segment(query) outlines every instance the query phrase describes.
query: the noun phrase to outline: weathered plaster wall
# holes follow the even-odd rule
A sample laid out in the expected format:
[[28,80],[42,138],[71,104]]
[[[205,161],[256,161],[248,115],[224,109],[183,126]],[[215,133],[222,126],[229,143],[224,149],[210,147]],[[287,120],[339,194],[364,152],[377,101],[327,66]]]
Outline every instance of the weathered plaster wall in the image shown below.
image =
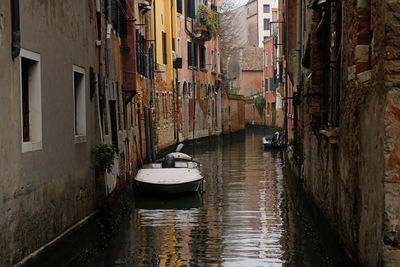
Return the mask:
[[[92,151],[95,140],[95,124],[94,103],[90,97],[89,69],[94,61],[94,45],[92,36],[93,28],[93,19],[91,1],[78,2],[66,1],[55,2],[43,1],[36,2],[20,1],[22,48],[40,54],[41,74],[42,124],[42,149],[37,151],[22,153],[21,146],[21,105],[20,82],[20,61],[18,57],[12,62],[10,52],[11,28],[10,1],[1,1],[0,6],[0,57],[3,67],[0,76],[2,91],[0,114],[2,122],[0,128],[0,170],[0,195],[2,199],[0,203],[0,226],[2,230],[0,234],[0,266],[7,266],[15,263],[62,232],[71,225],[89,214],[95,207],[95,190],[93,166],[94,161]],[[85,68],[86,108],[86,142],[75,143],[74,137],[73,88],[72,69],[73,64]]]

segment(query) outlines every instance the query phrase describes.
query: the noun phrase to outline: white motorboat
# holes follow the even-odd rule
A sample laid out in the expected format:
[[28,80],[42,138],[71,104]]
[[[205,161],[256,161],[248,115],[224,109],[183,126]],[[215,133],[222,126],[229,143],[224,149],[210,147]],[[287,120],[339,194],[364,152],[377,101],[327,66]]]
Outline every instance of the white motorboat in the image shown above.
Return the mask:
[[200,172],[200,164],[194,160],[187,154],[179,152],[174,152],[167,155],[161,163],[153,163],[144,165],[142,169],[140,169],[135,178],[135,182],[141,192],[149,193],[168,194],[178,194],[195,192],[202,188],[203,178]]

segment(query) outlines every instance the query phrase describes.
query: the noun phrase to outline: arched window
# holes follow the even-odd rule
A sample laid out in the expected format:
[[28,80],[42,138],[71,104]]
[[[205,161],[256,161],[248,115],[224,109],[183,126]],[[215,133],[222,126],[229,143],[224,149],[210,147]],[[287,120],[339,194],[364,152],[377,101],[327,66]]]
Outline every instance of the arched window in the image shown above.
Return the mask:
[[187,89],[187,84],[185,81],[183,84],[183,96],[187,96],[187,92],[188,94]]

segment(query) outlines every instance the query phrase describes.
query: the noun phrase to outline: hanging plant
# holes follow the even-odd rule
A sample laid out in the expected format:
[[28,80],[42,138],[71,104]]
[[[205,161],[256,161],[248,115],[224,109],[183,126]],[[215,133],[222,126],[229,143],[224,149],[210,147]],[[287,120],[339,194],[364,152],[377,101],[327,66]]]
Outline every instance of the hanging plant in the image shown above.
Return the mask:
[[254,103],[260,116],[263,116],[264,115],[265,107],[265,98],[261,95],[257,96],[254,100]]
[[209,8],[205,5],[204,4],[200,4],[195,18],[194,28],[200,30],[204,30],[204,26],[211,35],[213,37],[215,37],[219,32],[218,13],[215,11]]
[[95,163],[96,177],[99,177],[98,178],[102,176],[107,172],[107,173],[111,173],[114,163],[115,149],[113,145],[109,144],[98,144],[95,148]]

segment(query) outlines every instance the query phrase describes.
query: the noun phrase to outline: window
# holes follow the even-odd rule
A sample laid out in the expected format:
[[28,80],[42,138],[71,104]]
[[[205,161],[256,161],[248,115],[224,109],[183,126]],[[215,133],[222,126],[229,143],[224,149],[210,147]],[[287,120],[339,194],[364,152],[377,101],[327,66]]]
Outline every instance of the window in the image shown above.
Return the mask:
[[181,40],[178,36],[177,43],[177,57],[181,57]]
[[193,65],[196,69],[198,66],[198,46],[195,42],[194,45],[194,65]]
[[147,71],[148,67],[147,66],[146,47],[146,42],[145,37],[138,31],[140,30],[136,30],[136,38],[137,42],[136,46],[137,64],[137,72],[142,75],[146,77],[147,77]]
[[274,78],[272,78],[274,77],[270,78],[270,91],[275,91],[275,89]]
[[193,52],[193,44],[189,41],[187,41],[187,45],[188,63],[188,67],[193,67],[197,68],[198,64],[197,44],[194,44],[194,55]]
[[78,142],[87,141],[82,137],[86,136],[86,114],[85,91],[85,70],[82,68],[77,66],[73,66],[73,80],[74,106],[74,113],[75,141]]
[[265,67],[268,67],[268,51],[265,55]]
[[192,48],[192,43],[189,41],[187,41],[187,53],[188,67],[194,66],[193,65],[193,56],[192,51],[193,53]]
[[200,47],[200,52],[199,50],[200,54],[200,69],[206,69],[206,47],[202,45]]
[[195,1],[193,0],[186,0],[186,16],[191,18],[194,19],[195,17]]
[[162,32],[162,43],[163,59],[163,64],[167,64],[167,50],[166,37],[166,33],[164,32]]
[[177,0],[177,13],[178,13],[182,14],[182,0]]
[[270,13],[270,5],[266,4],[264,4],[263,7],[263,12],[266,13]]
[[268,78],[265,78],[264,81],[265,92],[268,92]]
[[30,151],[39,150],[42,148],[42,122],[41,99],[41,78],[40,55],[23,49],[22,48],[20,53],[21,57],[20,65],[21,67],[20,73],[21,89],[21,108],[22,152],[26,152]]
[[221,66],[220,53],[217,54],[217,59],[218,63],[217,61],[218,66],[217,67],[218,73],[221,73]]
[[214,50],[211,50],[211,69],[214,73],[215,69],[215,55]]
[[270,30],[270,19],[264,19],[264,30]]

